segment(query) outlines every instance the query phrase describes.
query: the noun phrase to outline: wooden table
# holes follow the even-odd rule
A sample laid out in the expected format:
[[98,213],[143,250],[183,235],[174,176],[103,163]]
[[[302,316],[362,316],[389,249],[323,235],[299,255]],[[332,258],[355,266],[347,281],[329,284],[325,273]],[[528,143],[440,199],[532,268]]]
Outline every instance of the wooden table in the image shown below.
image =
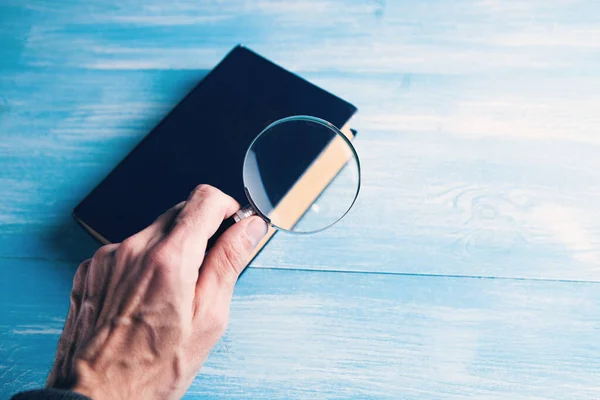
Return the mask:
[[488,399],[600,399],[600,6],[594,1],[341,1],[146,1],[4,0],[0,10],[0,395],[43,385],[67,311],[72,276],[79,262],[92,255],[98,245],[71,220],[70,210],[232,46],[240,42],[357,105],[360,110],[352,125],[360,131],[357,144],[364,168],[364,188],[357,206],[341,224],[319,235],[299,238],[280,234],[259,257],[237,286],[229,329],[189,391],[189,398],[289,399],[293,398]]

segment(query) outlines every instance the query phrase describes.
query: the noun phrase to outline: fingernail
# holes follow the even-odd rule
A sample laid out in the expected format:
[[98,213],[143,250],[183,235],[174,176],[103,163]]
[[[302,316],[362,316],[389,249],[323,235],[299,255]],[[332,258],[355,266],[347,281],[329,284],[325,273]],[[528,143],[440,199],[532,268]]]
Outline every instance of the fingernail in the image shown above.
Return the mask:
[[267,233],[268,227],[265,221],[259,217],[252,217],[250,221],[247,226],[246,231],[249,238],[253,244],[255,247],[260,241]]

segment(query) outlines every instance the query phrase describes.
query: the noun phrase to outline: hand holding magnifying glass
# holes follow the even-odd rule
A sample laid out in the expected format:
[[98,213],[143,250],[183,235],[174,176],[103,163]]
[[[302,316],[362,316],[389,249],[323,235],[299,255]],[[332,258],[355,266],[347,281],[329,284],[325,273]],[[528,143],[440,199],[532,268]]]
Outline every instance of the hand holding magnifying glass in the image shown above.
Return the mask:
[[315,117],[307,116],[293,116],[276,121],[263,130],[250,145],[246,153],[243,166],[243,180],[246,194],[249,204],[223,223],[218,231],[223,231],[236,222],[253,215],[261,216],[272,228],[296,234],[310,234],[329,228],[345,216],[354,204],[360,191],[361,175],[359,158],[349,138],[331,123]]
[[[71,307],[58,346],[56,358],[47,387],[69,389],[92,398],[166,397],[181,398],[226,326],[234,285],[251,251],[249,243],[241,245],[246,229],[240,224],[228,231],[230,242],[223,241],[204,254],[207,232],[219,225],[223,215],[230,215],[237,206],[235,200],[212,187],[209,197],[202,191],[194,192],[187,201],[169,210],[148,227],[120,243],[104,246],[89,260],[84,261],[77,270],[71,294]],[[314,233],[330,227],[342,218],[354,204],[360,188],[360,167],[357,155],[349,139],[337,128],[325,121],[313,117],[299,116],[282,119],[268,126],[250,145],[243,164],[243,179],[249,204],[221,225],[220,231],[251,215],[258,215],[272,227],[292,233]],[[229,258],[226,251],[237,242],[238,247]]]

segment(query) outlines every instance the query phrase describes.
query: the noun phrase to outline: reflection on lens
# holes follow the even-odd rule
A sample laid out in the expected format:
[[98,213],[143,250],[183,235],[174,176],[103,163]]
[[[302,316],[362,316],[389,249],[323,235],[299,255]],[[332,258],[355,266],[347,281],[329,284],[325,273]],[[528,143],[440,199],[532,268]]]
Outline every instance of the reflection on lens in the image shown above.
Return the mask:
[[253,142],[247,152],[244,163],[243,178],[247,194],[252,206],[276,228],[297,233],[311,233],[322,230],[334,224],[346,214],[355,202],[360,188],[360,167],[357,154],[348,138],[334,126],[321,119],[305,116],[297,116],[279,120],[267,127]]

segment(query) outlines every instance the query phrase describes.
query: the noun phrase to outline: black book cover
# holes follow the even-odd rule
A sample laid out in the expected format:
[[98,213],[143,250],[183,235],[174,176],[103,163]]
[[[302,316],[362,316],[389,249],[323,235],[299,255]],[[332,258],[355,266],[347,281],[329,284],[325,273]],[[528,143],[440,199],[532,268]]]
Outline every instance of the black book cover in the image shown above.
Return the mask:
[[[292,115],[311,115],[327,120],[341,129],[356,111],[354,106],[278,66],[243,46],[237,46],[160,122],[118,166],[73,210],[74,217],[93,235],[102,242],[120,242],[151,224],[156,217],[174,205],[186,199],[193,188],[200,183],[213,185],[234,198],[243,206],[247,204],[242,179],[243,159],[249,144],[271,122]],[[304,157],[307,167],[322,149],[323,144],[312,149],[305,149],[292,157]]]

